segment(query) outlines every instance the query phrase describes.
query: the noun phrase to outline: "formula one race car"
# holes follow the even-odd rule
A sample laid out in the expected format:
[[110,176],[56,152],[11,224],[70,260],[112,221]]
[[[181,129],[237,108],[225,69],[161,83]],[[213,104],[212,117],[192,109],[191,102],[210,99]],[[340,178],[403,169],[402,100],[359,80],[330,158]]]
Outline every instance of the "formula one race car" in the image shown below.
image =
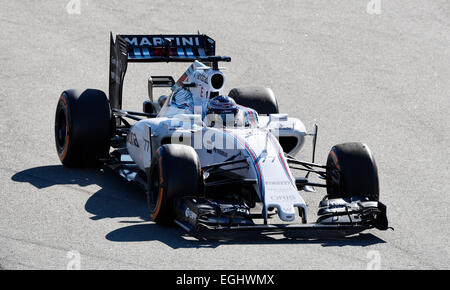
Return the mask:
[[[145,189],[151,218],[158,224],[177,224],[195,237],[209,237],[253,231],[268,233],[289,232],[308,237],[317,237],[330,234],[350,235],[372,228],[387,230],[386,208],[379,200],[379,185],[377,167],[371,151],[367,145],[360,143],[347,143],[334,146],[331,150],[325,165],[314,163],[314,154],[318,127],[308,134],[302,121],[279,112],[277,101],[271,89],[250,87],[233,89],[227,94],[223,91],[225,79],[218,62],[229,62],[231,57],[215,56],[215,41],[206,35],[117,35],[115,41],[111,33],[109,85],[109,98],[101,90],[66,90],[60,95],[55,118],[55,138],[58,155],[63,165],[73,167],[108,166],[130,181],[135,181]],[[176,81],[170,76],[151,76],[148,80],[148,100],[143,101],[143,112],[122,110],[122,88],[128,62],[190,62],[187,71]],[[327,194],[319,205],[318,218],[315,223],[307,223],[307,207],[299,191],[314,191],[315,187],[326,187]],[[312,162],[301,161],[294,158],[308,136],[312,136],[314,145]],[[154,101],[153,89],[161,87],[171,88],[170,96],[163,95]],[[324,179],[324,183],[315,183],[308,180],[310,173]],[[306,177],[295,178],[291,170],[307,171]]]

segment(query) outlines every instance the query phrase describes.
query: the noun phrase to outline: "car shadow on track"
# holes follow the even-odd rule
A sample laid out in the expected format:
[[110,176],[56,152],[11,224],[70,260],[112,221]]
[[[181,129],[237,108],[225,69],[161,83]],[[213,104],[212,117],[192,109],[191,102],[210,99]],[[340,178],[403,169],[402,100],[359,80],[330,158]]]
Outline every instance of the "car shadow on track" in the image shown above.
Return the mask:
[[[150,219],[147,210],[145,196],[140,188],[134,184],[117,177],[115,173],[108,169],[103,170],[97,169],[86,169],[68,168],[61,165],[51,165],[27,169],[12,175],[11,180],[18,182],[27,182],[39,189],[41,189],[56,185],[68,186],[71,190],[84,191],[90,195],[85,205],[86,211],[93,215],[90,219],[97,220],[108,218],[122,218],[137,217],[145,221]],[[92,195],[92,192],[82,188],[91,185],[96,185],[101,188]]]
[[[98,220],[106,218],[122,218],[119,224],[128,224],[127,226],[114,230],[106,235],[106,239],[113,242],[141,242],[160,241],[174,249],[183,248],[213,248],[226,245],[243,244],[319,244],[324,247],[367,246],[386,242],[370,233],[361,234],[350,237],[338,239],[304,239],[282,235],[272,236],[261,234],[253,234],[247,237],[230,237],[225,240],[198,240],[191,237],[178,227],[162,227],[151,222],[147,209],[145,196],[140,188],[134,184],[117,177],[115,173],[108,169],[103,170],[95,169],[81,169],[69,168],[59,165],[51,165],[32,168],[14,174],[11,179],[16,182],[27,182],[40,189],[56,185],[70,186],[72,190],[84,191],[90,195],[85,205],[86,211],[93,215],[90,220]],[[82,188],[91,185],[96,185],[102,188],[93,194]],[[127,222],[126,218],[134,218]]]
[[128,226],[110,232],[106,237],[108,240],[116,242],[132,242],[159,241],[164,243],[174,249],[183,248],[215,248],[221,246],[231,245],[274,244],[319,244],[325,247],[359,246],[363,247],[381,243],[385,243],[385,241],[370,233],[364,233],[346,238],[314,239],[306,239],[284,236],[279,234],[275,236],[260,234],[254,234],[244,237],[229,237],[223,240],[198,240],[191,237],[182,230],[175,227],[170,228],[157,225],[153,223],[147,223]]

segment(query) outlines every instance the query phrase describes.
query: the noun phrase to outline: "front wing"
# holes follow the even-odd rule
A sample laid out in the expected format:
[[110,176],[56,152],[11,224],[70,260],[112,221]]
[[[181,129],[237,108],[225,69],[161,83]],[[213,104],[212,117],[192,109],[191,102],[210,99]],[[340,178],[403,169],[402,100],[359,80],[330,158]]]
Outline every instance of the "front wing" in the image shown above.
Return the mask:
[[321,201],[317,223],[307,224],[302,223],[294,224],[257,224],[258,215],[252,214],[246,204],[230,200],[214,200],[196,197],[184,197],[178,201],[175,222],[192,236],[202,239],[226,239],[232,237],[245,236],[255,234],[263,234],[267,235],[280,233],[289,235],[296,238],[309,239],[332,238],[350,236],[372,228],[383,230],[388,229],[385,206],[379,202],[359,200],[348,200],[340,199]]

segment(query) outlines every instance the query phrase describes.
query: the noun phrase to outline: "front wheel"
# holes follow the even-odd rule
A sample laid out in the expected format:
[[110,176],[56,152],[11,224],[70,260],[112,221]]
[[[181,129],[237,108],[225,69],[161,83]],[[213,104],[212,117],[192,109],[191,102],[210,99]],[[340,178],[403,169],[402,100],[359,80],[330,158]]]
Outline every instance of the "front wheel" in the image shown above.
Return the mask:
[[165,225],[173,224],[175,216],[175,205],[178,198],[185,196],[193,196],[197,195],[200,187],[201,177],[201,169],[199,157],[194,149],[189,146],[177,144],[166,144],[161,146],[156,150],[148,175],[148,187],[147,198],[150,215],[154,222]]
[[327,193],[329,198],[340,198],[365,197],[374,201],[379,201],[379,181],[377,165],[371,151],[367,145],[359,142],[353,142],[336,145],[332,148],[328,156],[327,163],[327,179],[326,177]]

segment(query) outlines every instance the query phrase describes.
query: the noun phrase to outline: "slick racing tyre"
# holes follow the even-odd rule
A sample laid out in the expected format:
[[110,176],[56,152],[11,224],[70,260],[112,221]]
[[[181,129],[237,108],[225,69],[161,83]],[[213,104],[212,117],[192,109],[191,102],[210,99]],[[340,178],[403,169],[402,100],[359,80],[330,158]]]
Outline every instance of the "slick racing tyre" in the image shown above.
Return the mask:
[[189,146],[178,144],[166,144],[159,147],[154,155],[148,176],[148,187],[147,198],[150,215],[154,222],[165,225],[169,225],[173,223],[175,216],[175,206],[177,198],[185,196],[194,196],[198,194],[201,180],[201,169],[199,157],[194,149]]
[[327,176],[326,181],[328,198],[336,198],[365,197],[370,200],[379,201],[379,180],[377,166],[370,149],[366,144],[354,142],[355,143],[347,143],[336,145],[331,149],[327,159]]
[[279,113],[278,104],[273,92],[270,88],[254,87],[247,87],[243,88],[234,88],[229,92],[229,96],[235,100],[237,104],[254,109],[259,114],[266,115]]
[[97,166],[99,163],[99,158],[105,158],[109,154],[111,130],[111,112],[109,102],[103,91],[91,89],[85,90],[67,90],[62,93],[57,104],[55,119],[55,142],[58,155],[63,165],[70,167],[86,167]]

